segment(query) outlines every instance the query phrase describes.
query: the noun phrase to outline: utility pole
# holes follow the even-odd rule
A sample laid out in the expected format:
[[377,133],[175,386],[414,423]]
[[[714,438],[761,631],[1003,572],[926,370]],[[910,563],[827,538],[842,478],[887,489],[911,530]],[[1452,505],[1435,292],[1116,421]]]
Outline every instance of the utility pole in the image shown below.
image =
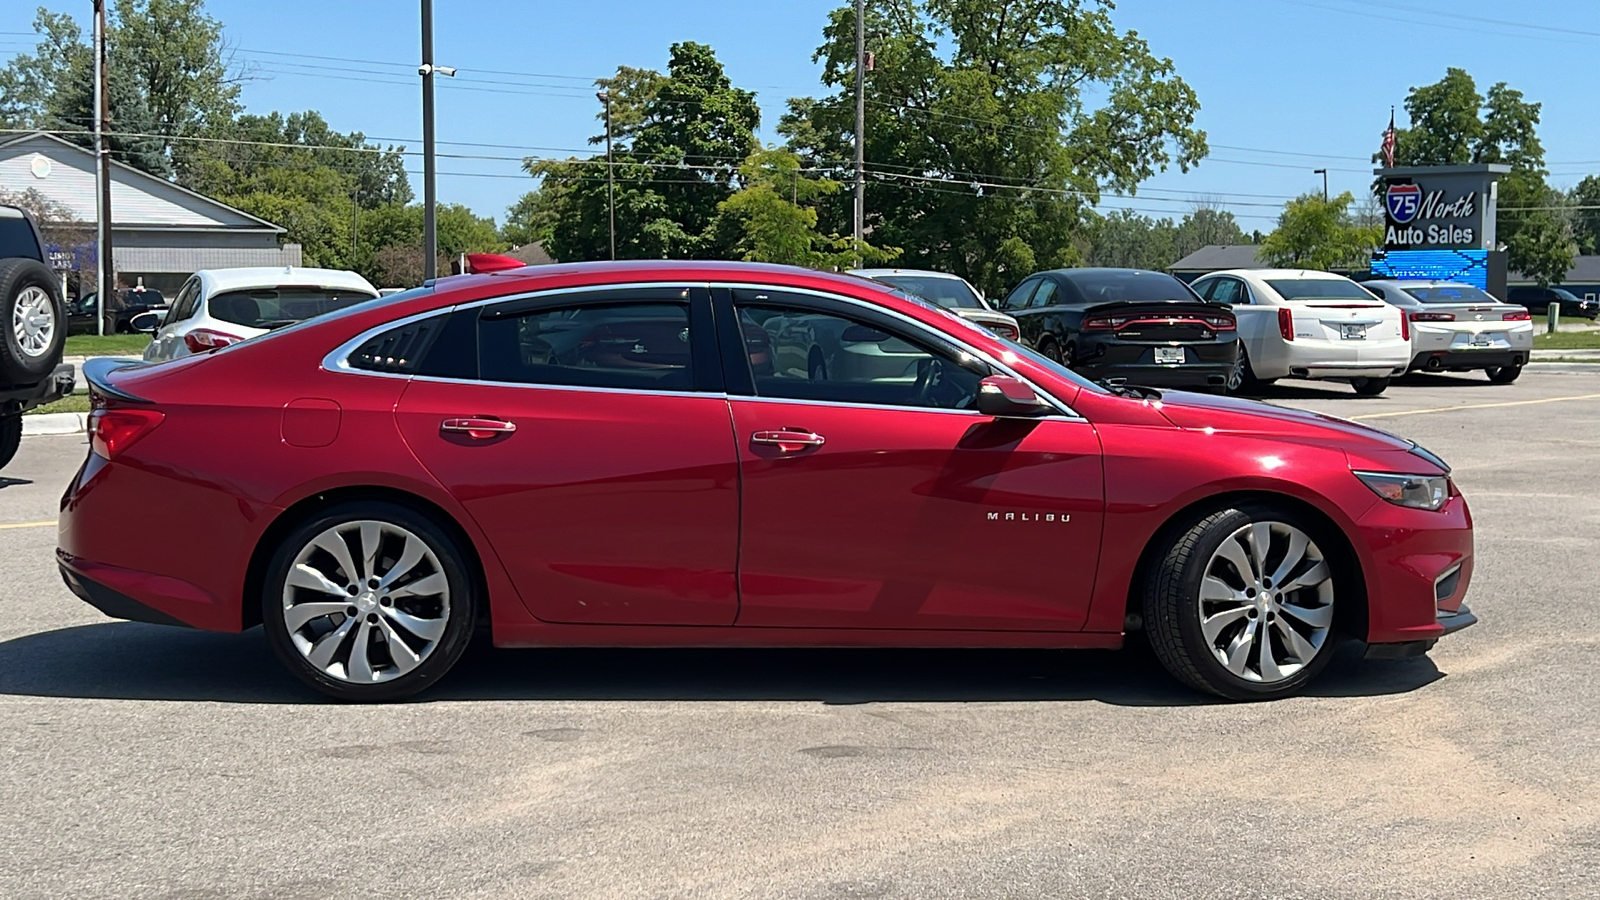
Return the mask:
[[607,183],[610,260],[616,260],[616,240],[614,190],[614,168],[612,148],[612,126],[610,96],[608,90],[597,93],[597,97],[604,105],[607,172]]
[[424,281],[433,280],[437,274],[436,189],[434,118],[433,15],[433,0],[421,0],[421,40],[422,62],[418,72],[422,78],[422,99],[424,164]]
[[855,0],[856,49],[855,62],[855,86],[856,112],[854,141],[855,145],[853,223],[853,235],[858,247],[864,238],[864,133],[865,117],[864,98],[865,76],[864,70],[865,58],[864,0]]
[[1328,170],[1325,168],[1313,169],[1314,174],[1321,174],[1323,178],[1323,199],[1325,203],[1328,202]]
[[105,335],[107,297],[115,295],[115,275],[111,221],[111,185],[109,157],[105,133],[109,123],[109,94],[107,80],[106,20],[105,0],[94,0],[94,105],[94,147],[96,159],[97,205],[97,259],[96,276],[98,334]]

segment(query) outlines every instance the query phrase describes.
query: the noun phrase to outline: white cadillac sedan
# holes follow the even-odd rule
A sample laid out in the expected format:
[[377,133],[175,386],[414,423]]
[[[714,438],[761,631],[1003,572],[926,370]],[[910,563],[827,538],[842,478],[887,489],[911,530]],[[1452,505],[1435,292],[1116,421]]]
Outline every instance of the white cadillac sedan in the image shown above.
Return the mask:
[[1409,326],[1399,309],[1388,304],[1356,282],[1342,276],[1315,270],[1253,269],[1215,272],[1196,280],[1191,286],[1206,300],[1231,304],[1237,319],[1240,343],[1241,383],[1246,388],[1266,385],[1284,377],[1346,381],[1361,395],[1381,395],[1394,376],[1404,374],[1411,360]]
[[1452,282],[1419,280],[1373,280],[1361,284],[1398,308],[1407,318],[1412,341],[1410,369],[1434,372],[1484,370],[1493,383],[1504,384],[1516,380],[1531,355],[1534,329],[1530,312],[1520,305],[1505,303],[1474,286]]
[[258,267],[198,271],[183,285],[154,332],[153,340],[143,353],[145,361],[161,361],[217,349],[307,319],[373,299],[380,294],[364,277],[349,271],[295,267]]

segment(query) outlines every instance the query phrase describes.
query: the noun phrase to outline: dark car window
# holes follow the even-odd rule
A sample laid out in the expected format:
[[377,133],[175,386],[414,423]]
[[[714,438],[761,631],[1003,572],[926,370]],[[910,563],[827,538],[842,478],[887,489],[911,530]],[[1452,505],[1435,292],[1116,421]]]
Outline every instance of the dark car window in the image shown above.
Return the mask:
[[966,282],[958,278],[902,274],[884,274],[871,276],[873,280],[888,284],[946,308],[957,309],[982,309],[983,305],[978,296]]
[[1033,293],[1041,282],[1037,279],[1026,279],[1001,302],[1001,309],[1018,310],[1026,307]]
[[36,240],[32,226],[24,217],[9,210],[0,210],[0,259],[21,258],[43,261],[42,250]]
[[1210,292],[1205,296],[1212,302],[1230,304],[1241,303],[1240,290],[1241,282],[1231,278],[1218,278],[1209,286]]
[[774,302],[739,303],[740,326],[744,332],[757,396],[827,402],[950,409],[974,409],[980,380],[988,374],[988,366],[972,358],[962,363],[947,353],[933,349],[898,330],[862,320]]
[[1358,300],[1371,301],[1376,299],[1373,293],[1354,282],[1341,278],[1268,279],[1266,283],[1287,301],[1304,300]]
[[348,308],[372,299],[372,295],[365,292],[307,288],[286,288],[224,292],[211,297],[208,302],[209,315],[220,320],[251,328],[274,329],[311,319],[324,314]]
[[199,293],[199,280],[191,279],[181,288],[163,321],[164,325],[178,322],[190,317],[196,309],[196,303]]
[[1138,270],[1100,269],[1069,270],[1063,276],[1072,283],[1089,303],[1098,303],[1122,301],[1192,301],[1196,299],[1194,292],[1180,280],[1166,273]]
[[502,313],[487,310],[480,319],[478,331],[480,373],[485,381],[630,389],[688,391],[693,389],[689,308],[686,302],[636,302]]
[[1036,308],[1048,306],[1058,302],[1056,298],[1059,290],[1058,286],[1053,280],[1044,279],[1039,289],[1034,294],[1029,303],[1029,308]]
[[1423,303],[1497,303],[1491,295],[1470,285],[1438,285],[1425,287],[1408,287],[1403,289],[1405,293]]

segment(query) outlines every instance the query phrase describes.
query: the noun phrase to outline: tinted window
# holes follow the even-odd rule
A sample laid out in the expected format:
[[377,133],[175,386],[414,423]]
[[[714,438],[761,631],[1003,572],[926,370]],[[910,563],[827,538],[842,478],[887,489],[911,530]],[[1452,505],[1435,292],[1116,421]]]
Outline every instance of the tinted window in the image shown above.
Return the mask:
[[412,374],[417,372],[433,341],[449,318],[447,314],[399,326],[369,339],[348,357],[348,364],[353,368],[374,371]]
[[1071,281],[1090,303],[1122,301],[1170,301],[1175,300],[1192,301],[1197,298],[1187,285],[1173,276],[1163,273],[1147,271],[1107,269],[1103,270],[1086,269],[1067,272],[1064,277]]
[[1287,301],[1326,299],[1372,301],[1375,296],[1357,283],[1341,279],[1269,279],[1265,282]]
[[372,295],[363,292],[301,288],[288,288],[224,292],[209,298],[208,313],[219,320],[252,328],[273,329],[290,325],[362,303],[372,299]]
[[739,305],[740,323],[745,336],[757,396],[844,403],[955,409],[974,409],[979,382],[988,372],[987,366],[974,358],[960,363],[953,355],[934,349],[896,329],[891,329],[863,320],[774,303],[752,303]]
[[1232,304],[1241,302],[1240,291],[1241,282],[1230,278],[1220,278],[1209,284],[1210,291],[1207,296],[1212,302]]
[[1030,279],[1023,282],[1002,301],[1001,308],[1006,309],[1020,309],[1026,306],[1034,290],[1038,287],[1039,280]]
[[921,275],[893,274],[871,276],[875,280],[892,285],[906,292],[947,308],[982,309],[983,305],[976,294],[965,281],[957,278]]
[[1044,307],[1057,302],[1056,296],[1058,292],[1058,286],[1053,280],[1045,279],[1033,296],[1029,304],[1030,308]]
[[478,347],[481,377],[488,381],[651,390],[692,390],[689,308],[686,303],[638,302],[626,304],[592,305],[552,309],[486,311],[479,321]]
[[1483,291],[1469,285],[1441,285],[1425,287],[1406,287],[1403,291],[1423,303],[1497,303],[1493,297]]
[[11,258],[24,258],[43,261],[43,255],[34,235],[32,228],[27,220],[9,210],[0,210],[0,259]]
[[189,317],[194,313],[199,292],[199,281],[191,278],[180,290],[163,323],[164,324],[180,321]]

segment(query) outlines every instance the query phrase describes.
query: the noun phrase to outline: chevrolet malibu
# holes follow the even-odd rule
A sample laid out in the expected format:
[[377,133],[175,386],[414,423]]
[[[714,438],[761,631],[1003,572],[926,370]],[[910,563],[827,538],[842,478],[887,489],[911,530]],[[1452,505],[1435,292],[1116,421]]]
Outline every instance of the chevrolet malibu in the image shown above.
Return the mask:
[[[1299,690],[1327,664],[1339,638],[1361,639],[1372,656],[1414,655],[1475,620],[1462,601],[1473,569],[1472,518],[1443,461],[1410,441],[1341,420],[1236,399],[1097,385],[938,307],[856,278],[750,264],[633,262],[549,266],[450,278],[191,357],[146,366],[100,359],[85,366],[93,398],[90,452],[62,498],[58,560],[68,587],[109,616],[234,633],[260,625],[275,656],[309,686],[339,699],[386,700],[418,693],[445,675],[480,627],[500,646],[795,646],[1115,648],[1141,627],[1164,665],[1188,686],[1233,699],[1276,698]],[[887,346],[906,378],[773,364],[761,321],[836,318],[835,330]],[[130,517],[165,539],[128,543]]]

